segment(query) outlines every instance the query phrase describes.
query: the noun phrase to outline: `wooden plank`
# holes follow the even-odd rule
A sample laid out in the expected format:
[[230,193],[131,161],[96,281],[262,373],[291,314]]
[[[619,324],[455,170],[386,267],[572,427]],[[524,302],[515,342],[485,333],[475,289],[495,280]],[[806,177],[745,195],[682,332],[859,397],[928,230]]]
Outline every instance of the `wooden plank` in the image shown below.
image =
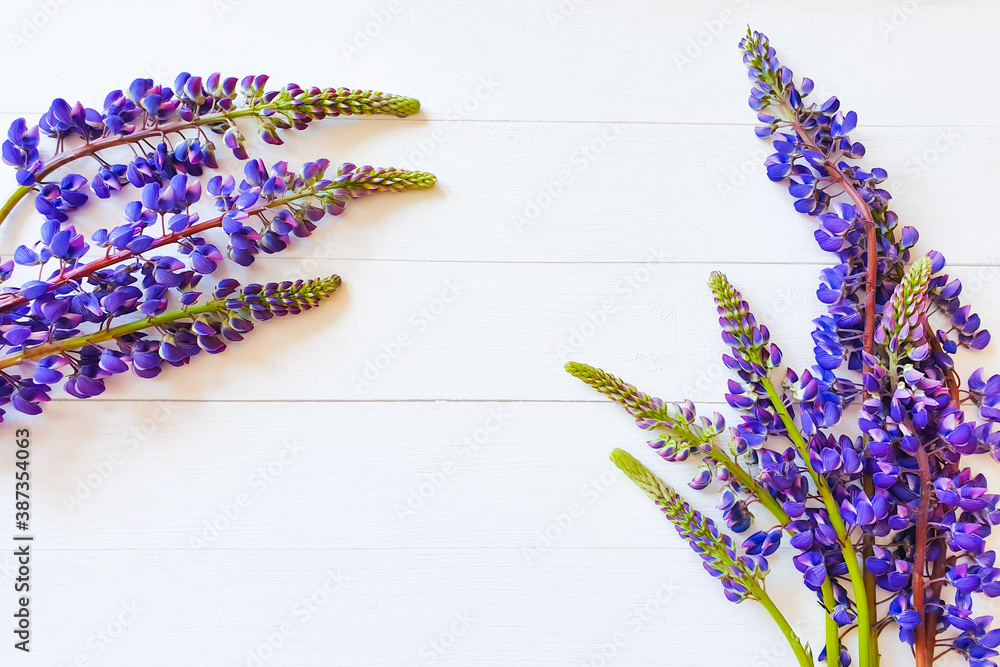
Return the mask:
[[[329,121],[289,138],[286,146],[259,151],[271,163],[282,158],[294,166],[325,156],[337,164],[344,161],[430,170],[440,178],[435,190],[380,196],[350,203],[344,217],[325,219],[314,238],[292,242],[283,257],[389,260],[633,262],[646,261],[651,249],[662,248],[674,261],[723,263],[742,261],[789,263],[830,261],[813,241],[814,221],[795,212],[785,189],[768,181],[762,166],[766,145],[743,126],[661,126],[614,123],[468,123],[424,121],[411,123],[349,119]],[[904,224],[915,226],[922,234],[919,250],[939,249],[955,264],[999,264],[1000,229],[992,222],[999,198],[992,184],[1000,173],[995,132],[980,128],[862,128],[859,132],[870,150],[864,165],[886,167],[895,208]],[[132,187],[105,202],[93,197],[79,219],[79,228],[87,233],[120,224],[125,203],[139,196]],[[27,200],[0,229],[0,255],[9,257],[18,245],[36,242],[39,217]],[[231,158],[222,162],[227,173],[242,174],[243,165]],[[13,171],[4,168],[0,191],[14,188]],[[198,210],[206,218],[216,215],[207,197]],[[92,164],[78,163],[74,169],[91,175]],[[213,234],[208,236],[225,248],[225,235]],[[14,116],[0,116],[0,127],[6,126]],[[120,152],[108,159],[130,159]]]
[[[5,17],[4,41],[12,65],[0,73],[0,86],[12,93],[2,102],[6,111],[41,111],[55,95],[100,104],[106,91],[127,86],[135,76],[153,76],[171,82],[176,73],[202,65],[234,75],[269,72],[277,82],[373,88],[421,97],[429,118],[456,116],[510,120],[595,121],[615,112],[625,121],[747,123],[753,120],[744,104],[749,92],[737,45],[748,24],[767,33],[794,71],[817,80],[823,93],[833,91],[861,114],[863,122],[884,125],[924,125],[997,124],[1000,114],[996,91],[982,83],[978,72],[998,69],[1000,57],[991,46],[998,8],[988,0],[970,0],[957,7],[940,1],[873,3],[853,0],[829,6],[791,9],[779,0],[716,0],[667,6],[651,0],[623,4],[609,0],[484,3],[468,1],[441,3],[394,2],[340,3],[333,14],[323,2],[302,2],[295,12],[265,11],[264,0],[223,0],[181,10],[160,0],[146,6],[161,35],[189,35],[187,48],[138,50],[134,47],[136,14],[125,11],[90,12],[84,5],[65,4],[23,44],[15,44],[40,8],[29,3]],[[363,49],[357,35],[392,5],[400,7]],[[101,48],[78,47],[67,60],[67,45],[79,43],[79,35],[101,35]],[[861,71],[847,65],[862,49],[869,67]],[[267,46],[249,37],[261,29],[266,12]],[[299,55],[293,58],[274,57],[283,48]],[[831,26],[851,26],[847,45],[842,32]],[[111,58],[107,54],[128,52],[129,58]],[[322,33],[322,47],[308,41]]]
[[[565,361],[584,361],[616,373],[668,400],[719,401],[727,373],[719,357],[727,349],[718,337],[717,317],[706,282],[715,265],[658,263],[653,256],[645,264],[533,264],[402,262],[266,259],[240,278],[260,281],[339,273],[346,285],[318,310],[260,324],[247,338],[220,355],[198,355],[187,368],[168,368],[153,382],[125,375],[109,379],[102,400],[184,398],[197,401],[230,400],[545,400],[590,399],[594,396],[562,372]],[[823,312],[814,295],[818,266],[733,264],[722,267],[770,328],[790,367],[800,369],[812,365],[812,319]],[[963,267],[956,273],[970,283],[969,295],[987,327],[1000,320],[996,304],[1000,275],[984,268]],[[995,351],[961,354],[962,370],[997,364]]]
[[[602,664],[602,648],[616,662],[645,667],[694,665],[707,657],[741,665],[755,657],[787,661],[788,651],[760,608],[727,604],[718,591],[708,591],[702,584],[715,585],[705,573],[688,577],[665,571],[664,563],[698,567],[694,553],[672,555],[663,551],[564,550],[545,564],[526,566],[514,551],[412,549],[408,550],[227,551],[198,560],[185,553],[142,550],[126,552],[39,552],[39,566],[58,578],[60,585],[41,584],[38,600],[62,601],[58,608],[39,604],[38,647],[27,660],[16,655],[9,664],[26,665],[37,659],[55,665],[71,665],[80,654],[95,664],[141,664],[153,667],[187,664],[254,665],[253,654],[264,664],[343,665]],[[816,637],[815,605],[805,604],[797,624],[809,637]],[[77,621],[58,635],[47,629],[69,617]],[[118,638],[109,637],[117,622],[126,629]],[[268,637],[280,648],[268,652]],[[723,631],[728,641],[717,641]]]

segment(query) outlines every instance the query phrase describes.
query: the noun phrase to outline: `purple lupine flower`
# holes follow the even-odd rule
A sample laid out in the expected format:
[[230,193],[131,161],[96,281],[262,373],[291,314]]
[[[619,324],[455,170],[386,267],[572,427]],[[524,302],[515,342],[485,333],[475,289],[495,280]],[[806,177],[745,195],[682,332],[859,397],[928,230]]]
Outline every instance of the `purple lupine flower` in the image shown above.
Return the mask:
[[767,573],[768,564],[761,548],[740,556],[731,537],[718,529],[712,520],[691,507],[671,488],[628,453],[616,448],[611,455],[612,461],[656,503],[681,536],[702,559],[704,569],[722,584],[725,597],[733,602],[741,602],[748,598],[759,598],[763,593],[760,582]]
[[[219,166],[205,130],[228,136],[236,118],[253,117],[263,128],[269,143],[281,143],[279,131],[306,128],[312,121],[329,116],[386,113],[404,117],[420,109],[417,101],[373,91],[289,87],[268,91],[266,75],[245,78],[240,102],[236,79],[212,75],[204,79],[183,72],[170,87],[139,78],[125,91],[114,91],[105,98],[102,112],[57,98],[33,128],[22,118],[12,123],[1,149],[3,161],[15,168],[20,186],[0,213],[0,223],[20,199],[30,194],[42,219],[37,243],[19,246],[12,260],[0,263],[0,282],[7,281],[16,266],[36,267],[38,276],[0,294],[0,368],[7,369],[0,380],[0,405],[10,404],[21,412],[36,414],[57,382],[72,396],[86,398],[103,393],[106,377],[129,370],[143,378],[155,377],[164,365],[182,365],[199,352],[218,353],[253,329],[253,321],[297,313],[312,307],[339,285],[339,279],[247,286],[238,298],[224,299],[237,288],[225,278],[209,305],[200,303],[199,281],[225,261],[224,251],[201,236],[203,232],[222,225],[231,239],[226,253],[238,264],[249,264],[260,251],[282,251],[294,237],[308,237],[322,217],[342,213],[347,200],[375,192],[430,187],[435,179],[428,173],[349,166],[341,169],[338,183],[324,177],[329,160],[309,162],[296,174],[282,160],[268,172],[255,160],[237,191],[233,177],[221,175],[208,181],[208,190],[221,215],[203,222],[197,209],[203,191],[198,176]],[[88,202],[87,185],[101,199],[132,186],[138,190],[136,200],[125,205],[123,224],[82,234],[70,216]],[[93,156],[100,165],[91,176],[73,173],[51,181],[48,175],[84,156]],[[103,150],[128,144],[136,155],[125,164],[111,164],[100,155]],[[55,152],[43,159],[39,139],[42,134],[55,139]],[[247,158],[241,138],[234,148],[238,157]],[[176,245],[177,255],[151,252]],[[90,256],[91,246],[102,249],[102,256]],[[27,376],[13,367],[27,367]]]
[[[785,370],[780,389],[773,384],[782,357],[739,294],[720,273],[710,279],[728,351],[722,361],[736,376],[727,382],[726,400],[743,421],[730,435],[728,446],[698,437],[693,406],[666,404],[597,369],[573,363],[566,369],[625,406],[641,426],[659,435],[650,443],[665,460],[701,459],[692,487],[699,490],[722,480],[720,510],[733,530],[748,530],[744,510],[757,501],[780,519],[781,526],[757,530],[743,541],[749,555],[768,555],[784,541],[798,552],[792,559],[806,586],[817,592],[827,613],[828,630],[858,624],[862,666],[877,664],[877,629],[895,623],[901,640],[913,646],[919,663],[931,665],[940,649],[957,651],[976,667],[994,666],[1000,635],[989,627],[993,618],[973,614],[974,593],[1000,597],[1000,570],[989,544],[993,526],[1000,522],[1000,497],[987,491],[986,479],[964,464],[963,457],[987,452],[1000,461],[1000,376],[974,371],[964,391],[953,360],[959,348],[982,349],[991,339],[979,316],[961,300],[962,284],[944,274],[945,258],[934,250],[910,263],[918,232],[902,224],[891,209],[885,170],[860,164],[866,148],[851,138],[859,119],[834,97],[818,104],[807,100],[814,87],[808,78],[797,82],[762,34],[750,31],[741,44],[752,84],[750,105],[758,114],[757,136],[771,140],[775,152],[764,161],[769,179],[787,185],[795,209],[816,219],[815,240],[835,261],[821,272],[817,298],[827,307],[812,331],[815,365],[803,371]],[[855,416],[862,436],[833,433],[847,415]],[[832,632],[842,665],[851,659]],[[856,569],[859,554],[866,571]],[[860,410],[844,412],[853,402]]]
[[[83,315],[71,312],[75,299],[66,290],[43,293],[32,302],[30,312],[0,314],[0,337],[8,349],[0,361],[0,369],[21,365],[32,369],[31,378],[5,370],[0,385],[0,406],[8,405],[29,416],[40,413],[53,385],[61,382],[68,395],[86,399],[104,393],[106,378],[132,370],[138,377],[151,378],[159,374],[164,364],[181,367],[202,351],[212,354],[225,350],[225,340],[238,340],[253,327],[253,322],[302,312],[318,305],[340,286],[339,276],[315,280],[247,285],[237,293],[238,284],[230,278],[220,282],[213,299],[199,305],[197,293],[190,290],[202,276],[189,273],[180,276],[181,284],[175,285],[179,266],[175,258],[161,257],[154,262],[152,270],[144,271],[144,291],[131,284],[122,284],[102,297],[97,310],[106,314],[101,322],[138,311],[151,320],[140,319],[81,335],[75,327],[83,321]],[[193,297],[185,300],[182,309],[164,313],[167,292],[177,286]],[[238,336],[226,336],[226,330],[239,332]],[[44,349],[49,353],[42,356],[35,350]]]
[[[45,179],[50,173],[85,156],[93,156],[100,162],[96,173],[84,177],[97,197],[105,199],[128,183],[138,188],[154,182],[161,185],[179,173],[197,176],[218,168],[213,145],[204,130],[220,134],[239,160],[248,158],[244,139],[233,120],[248,116],[258,123],[261,137],[268,143],[281,144],[283,131],[306,129],[313,120],[344,115],[389,114],[402,117],[420,110],[417,100],[373,91],[313,87],[305,89],[293,84],[277,90],[264,90],[269,77],[262,75],[246,77],[238,91],[236,77],[224,78],[216,72],[205,78],[181,72],[171,88],[148,79],[137,79],[124,91],[114,90],[105,97],[101,111],[57,97],[35,125],[30,127],[24,118],[14,120],[0,151],[3,161],[17,169],[17,181],[25,188],[14,193],[0,216],[1,223],[15,204],[37,185],[51,185]],[[101,156],[101,150],[129,144],[138,152],[138,146],[150,147],[150,142],[157,142],[150,151],[137,156],[126,165],[110,165]],[[40,152],[40,134],[55,139],[55,153],[43,158]],[[73,151],[72,142],[87,142],[87,152]]]

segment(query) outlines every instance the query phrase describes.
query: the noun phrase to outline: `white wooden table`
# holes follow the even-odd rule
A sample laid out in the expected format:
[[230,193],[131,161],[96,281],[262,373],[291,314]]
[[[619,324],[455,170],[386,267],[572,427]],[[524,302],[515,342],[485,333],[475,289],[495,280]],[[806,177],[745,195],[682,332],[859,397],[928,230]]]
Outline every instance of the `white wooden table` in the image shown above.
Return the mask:
[[[725,375],[706,278],[722,269],[741,287],[796,369],[811,363],[810,320],[822,311],[814,296],[817,272],[828,260],[812,239],[812,221],[794,213],[786,192],[765,179],[737,43],[748,23],[770,35],[784,62],[859,113],[870,165],[888,168],[899,214],[922,232],[920,247],[944,252],[988,326],[1000,326],[998,103],[995,28],[1000,9],[990,0],[806,3],[771,0],[424,2],[267,3],[262,0],[49,2],[19,0],[4,5],[1,126],[22,114],[34,119],[56,95],[98,107],[106,92],[145,75],[171,82],[178,71],[272,74],[272,82],[373,88],[419,97],[424,109],[417,117],[326,120],[263,156],[297,163],[316,158],[427,169],[441,179],[436,190],[361,200],[307,241],[235,275],[259,280],[340,273],[346,287],[320,310],[260,326],[244,343],[149,382],[124,375],[102,397],[84,402],[57,395],[42,420],[11,416],[0,437],[0,488],[12,495],[14,427],[31,427],[34,463],[33,653],[0,646],[0,664],[57,666],[668,665],[788,665],[789,651],[761,608],[731,605],[655,508],[612,467],[605,454],[616,445],[634,452],[703,509],[715,506],[716,495],[683,487],[693,468],[659,462],[625,413],[561,370],[568,358],[603,367],[666,399],[692,398],[710,410],[719,407]],[[770,581],[804,635],[818,643],[822,621],[784,555]],[[38,227],[29,203],[0,229],[0,252],[5,258]],[[4,615],[13,610],[13,557],[4,546],[0,584]],[[87,221],[116,220],[125,198],[92,206]],[[12,522],[12,502],[0,501],[0,541]],[[970,368],[999,361],[989,351],[967,361]]]

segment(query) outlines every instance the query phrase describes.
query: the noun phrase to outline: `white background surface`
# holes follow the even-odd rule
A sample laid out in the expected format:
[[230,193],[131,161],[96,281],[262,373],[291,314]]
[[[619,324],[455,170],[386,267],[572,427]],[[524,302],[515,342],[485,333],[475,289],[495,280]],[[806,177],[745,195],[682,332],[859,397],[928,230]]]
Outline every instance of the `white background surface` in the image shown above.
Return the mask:
[[[171,82],[176,72],[271,73],[272,83],[373,88],[419,97],[424,110],[415,117],[325,120],[264,155],[296,163],[315,158],[427,169],[441,179],[436,190],[358,201],[311,239],[258,262],[248,276],[261,280],[338,272],[346,287],[320,310],[261,326],[246,342],[151,381],[120,377],[105,396],[84,402],[58,396],[42,419],[11,418],[0,436],[0,489],[12,488],[14,425],[31,425],[34,445],[34,637],[30,657],[0,645],[0,664],[153,666],[200,665],[792,665],[783,641],[759,607],[731,605],[651,504],[607,461],[606,451],[620,445],[644,459],[702,508],[714,506],[716,495],[683,487],[692,469],[654,460],[628,416],[561,370],[567,358],[599,365],[668,400],[689,396],[710,410],[721,397],[725,376],[706,277],[721,268],[741,287],[796,369],[810,363],[816,275],[828,257],[814,245],[811,221],[794,213],[787,194],[764,177],[737,41],[748,23],[769,34],[784,62],[859,113],[870,165],[888,168],[899,215],[922,232],[920,248],[942,250],[990,328],[1000,324],[997,207],[997,6],[987,0],[811,3],[755,0],[462,2],[82,2],[52,3],[58,10],[32,33],[41,3],[8,1],[3,9],[0,126],[23,114],[34,120],[56,95],[99,107],[106,92],[145,75]],[[819,641],[820,615],[783,556],[770,583],[805,636]],[[0,255],[7,256],[38,227],[28,204],[0,230]],[[10,556],[0,557],[0,592],[5,618],[13,608]],[[118,219],[121,196],[87,213],[94,227]],[[378,356],[402,333],[411,341],[394,359]],[[344,579],[335,593],[320,595],[330,571]],[[0,526],[12,525],[12,502],[1,501]],[[225,512],[242,494],[250,503],[229,519]],[[351,381],[377,362],[364,387]],[[422,493],[422,505],[404,515],[400,510]],[[989,351],[968,364],[996,361]]]

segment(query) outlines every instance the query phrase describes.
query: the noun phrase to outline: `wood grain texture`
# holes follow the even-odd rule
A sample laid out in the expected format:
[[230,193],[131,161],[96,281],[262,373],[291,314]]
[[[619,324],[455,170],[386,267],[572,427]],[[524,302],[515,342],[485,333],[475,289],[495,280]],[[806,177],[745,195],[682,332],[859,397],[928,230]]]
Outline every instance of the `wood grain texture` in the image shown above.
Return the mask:
[[[143,75],[171,80],[177,71],[270,72],[273,81],[372,88],[420,97],[424,110],[415,117],[325,120],[277,149],[253,145],[265,159],[350,161],[430,170],[441,178],[436,190],[357,201],[313,237],[234,276],[258,281],[339,273],[346,284],[322,309],[262,324],[245,342],[150,381],[121,376],[100,399],[81,402],[57,394],[42,421],[13,416],[4,430],[8,455],[14,426],[30,425],[34,441],[35,639],[30,657],[0,645],[0,664],[70,667],[478,665],[779,666],[795,662],[760,608],[731,605],[644,496],[612,471],[607,450],[626,447],[681,490],[694,469],[660,463],[627,415],[561,370],[568,359],[597,364],[666,399],[693,398],[703,411],[717,410],[726,378],[706,278],[721,269],[740,286],[795,368],[809,365],[816,276],[828,258],[814,246],[811,221],[795,214],[783,190],[766,180],[736,43],[748,23],[768,33],[791,67],[858,112],[870,163],[888,169],[897,212],[921,231],[920,250],[942,250],[988,327],[1000,322],[998,93],[987,77],[1000,66],[993,33],[1000,7],[988,0],[852,0],[832,5],[756,0],[651,1],[588,0],[299,2],[289,9],[257,0],[110,2],[17,2],[5,7],[0,125],[43,111],[55,95],[97,106],[105,93]],[[822,621],[785,555],[777,557],[770,585],[803,635],[819,647]],[[0,230],[0,256],[33,239],[38,220],[26,204]],[[127,195],[92,205],[83,218],[86,231],[117,223]],[[0,555],[0,600],[12,610],[13,558]],[[961,375],[999,360],[989,351],[962,359]],[[907,664],[906,652],[887,634],[885,665]],[[713,513],[714,493],[687,491],[694,506]],[[10,489],[14,460],[0,456],[1,487]],[[12,525],[11,502],[1,502],[0,525]]]

